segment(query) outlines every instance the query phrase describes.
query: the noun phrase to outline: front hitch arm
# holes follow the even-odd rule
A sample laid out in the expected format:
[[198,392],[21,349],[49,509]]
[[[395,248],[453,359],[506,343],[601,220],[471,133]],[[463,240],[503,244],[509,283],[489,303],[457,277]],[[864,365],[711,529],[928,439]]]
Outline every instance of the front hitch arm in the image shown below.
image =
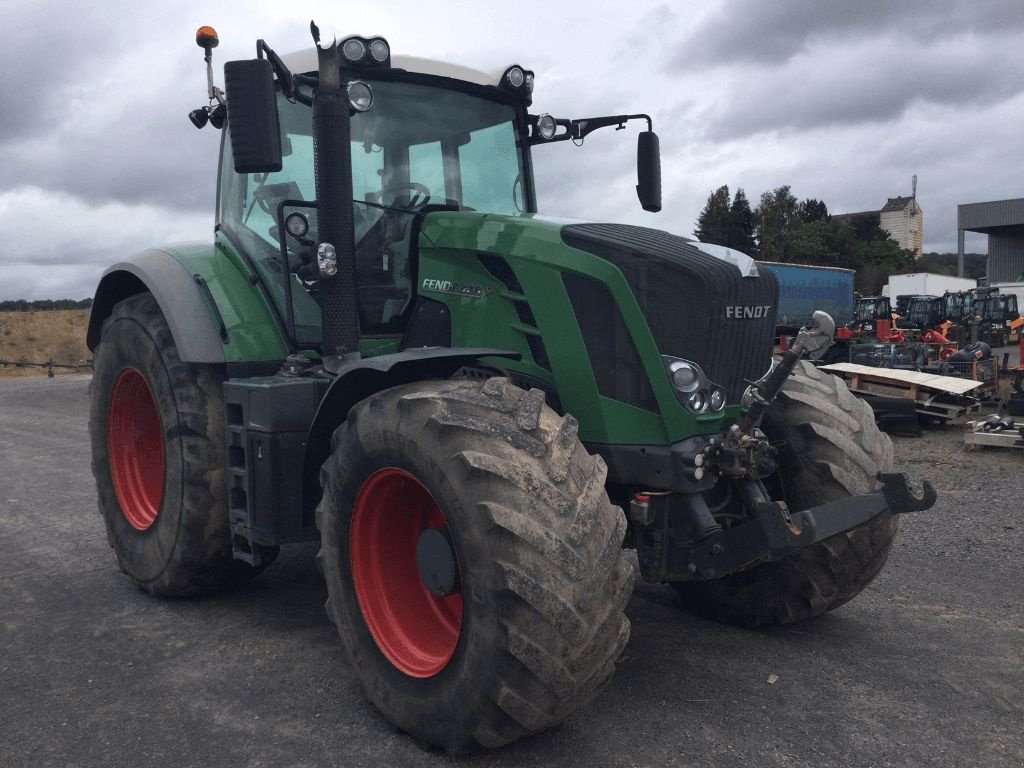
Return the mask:
[[753,402],[739,424],[741,431],[748,434],[759,422],[764,412],[777,396],[798,362],[805,354],[813,359],[825,351],[830,344],[835,333],[835,323],[832,317],[825,312],[818,310],[813,313],[813,320],[811,325],[800,329],[796,338],[789,350],[783,354],[781,361],[763,378],[756,382],[751,382],[748,392]]
[[887,473],[877,476],[883,487],[871,492],[829,502],[792,514],[784,501],[765,501],[757,503],[757,514],[751,519],[695,541],[676,541],[666,548],[666,553],[654,570],[644,568],[645,561],[641,557],[641,569],[648,580],[677,581],[714,579],[763,563],[780,560],[827,539],[845,533],[877,519],[930,509],[938,497],[931,483],[925,481],[920,492],[913,491],[902,473]]

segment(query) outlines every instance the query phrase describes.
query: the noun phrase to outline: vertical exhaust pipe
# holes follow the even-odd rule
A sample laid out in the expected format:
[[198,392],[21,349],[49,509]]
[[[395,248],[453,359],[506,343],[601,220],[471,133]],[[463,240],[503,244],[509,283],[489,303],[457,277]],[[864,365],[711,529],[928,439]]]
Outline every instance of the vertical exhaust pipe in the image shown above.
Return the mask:
[[319,83],[313,95],[313,126],[316,194],[318,202],[319,245],[330,244],[335,248],[338,272],[332,276],[321,275],[319,284],[322,320],[323,350],[326,365],[327,358],[358,353],[359,325],[356,298],[350,140],[351,134],[349,102],[347,96],[347,82],[341,75],[336,41],[326,48],[320,45],[318,28],[311,22],[311,30],[318,54]]

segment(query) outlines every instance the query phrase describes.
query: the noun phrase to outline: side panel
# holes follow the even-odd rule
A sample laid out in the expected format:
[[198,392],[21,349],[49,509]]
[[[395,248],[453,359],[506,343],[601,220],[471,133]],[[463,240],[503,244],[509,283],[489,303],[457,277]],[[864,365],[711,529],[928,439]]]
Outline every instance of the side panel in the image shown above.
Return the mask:
[[145,251],[106,270],[96,291],[87,336],[87,344],[92,350],[98,344],[103,322],[117,302],[136,293],[147,291],[153,295],[167,320],[182,359],[187,362],[206,363],[245,362],[283,359],[289,351],[274,317],[255,287],[237,263],[209,245],[185,245]]

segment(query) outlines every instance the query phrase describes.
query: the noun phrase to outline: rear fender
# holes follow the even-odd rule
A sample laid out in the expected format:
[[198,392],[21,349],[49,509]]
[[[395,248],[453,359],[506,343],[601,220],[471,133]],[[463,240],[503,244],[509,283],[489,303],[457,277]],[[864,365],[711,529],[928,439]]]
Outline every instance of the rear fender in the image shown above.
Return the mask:
[[212,246],[177,247],[172,250],[150,249],[112,266],[104,272],[94,297],[86,338],[89,349],[94,351],[100,340],[103,323],[119,301],[141,292],[150,292],[157,302],[173,336],[179,355],[184,362],[200,363],[250,362],[283,359],[289,352],[274,316],[252,283],[231,260],[218,253]]

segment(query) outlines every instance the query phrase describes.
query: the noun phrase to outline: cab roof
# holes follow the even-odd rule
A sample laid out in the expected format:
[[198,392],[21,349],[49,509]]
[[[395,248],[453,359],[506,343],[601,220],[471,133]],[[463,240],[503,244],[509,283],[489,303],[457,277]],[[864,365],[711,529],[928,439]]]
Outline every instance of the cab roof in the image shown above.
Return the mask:
[[[399,55],[391,55],[391,70],[400,70],[439,77],[443,77],[486,86],[497,86],[505,69],[489,73],[480,70],[427,58]],[[283,62],[293,74],[315,73],[319,70],[316,49],[311,47],[282,56]]]

